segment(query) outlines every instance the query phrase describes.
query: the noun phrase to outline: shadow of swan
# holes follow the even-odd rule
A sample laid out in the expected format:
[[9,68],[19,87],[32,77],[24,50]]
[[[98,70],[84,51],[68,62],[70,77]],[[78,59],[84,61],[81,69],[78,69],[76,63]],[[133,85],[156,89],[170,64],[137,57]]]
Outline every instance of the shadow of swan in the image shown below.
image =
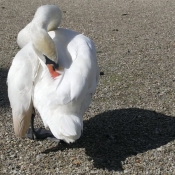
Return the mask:
[[58,144],[58,146],[44,151],[43,153],[54,152],[68,148],[85,148],[86,154],[92,158],[94,162],[94,167],[99,168],[105,168],[109,170],[114,170],[123,171],[121,161],[123,161],[129,156],[144,152],[152,149],[157,148],[175,139],[175,117],[167,116],[163,114],[153,111],[135,108],[130,108],[128,109],[122,109],[105,112],[98,115],[84,122],[84,127],[83,136],[75,143],[69,145],[65,143],[63,144]]

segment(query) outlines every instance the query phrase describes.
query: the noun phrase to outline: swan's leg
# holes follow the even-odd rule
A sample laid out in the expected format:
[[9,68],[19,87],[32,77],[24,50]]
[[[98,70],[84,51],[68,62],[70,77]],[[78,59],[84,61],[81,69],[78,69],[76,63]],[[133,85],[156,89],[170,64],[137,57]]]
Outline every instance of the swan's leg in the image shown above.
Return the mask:
[[37,133],[35,132],[34,123],[35,114],[35,110],[33,107],[33,110],[30,123],[31,124],[31,128],[29,128],[27,133],[26,136],[28,138],[33,139],[31,140],[36,140],[37,138]]
[[46,130],[45,128],[41,128],[41,126],[39,129],[35,129],[34,126],[35,113],[35,109],[33,109],[33,112],[31,118],[31,128],[29,128],[28,133],[27,132],[26,137],[33,140],[38,140],[36,139],[41,140],[42,140],[46,139],[57,142],[60,142],[60,140],[54,137],[50,130]]
[[35,110],[33,107],[33,112],[31,118],[31,136],[32,140],[36,140],[37,138],[37,133],[35,132],[34,123],[35,114]]

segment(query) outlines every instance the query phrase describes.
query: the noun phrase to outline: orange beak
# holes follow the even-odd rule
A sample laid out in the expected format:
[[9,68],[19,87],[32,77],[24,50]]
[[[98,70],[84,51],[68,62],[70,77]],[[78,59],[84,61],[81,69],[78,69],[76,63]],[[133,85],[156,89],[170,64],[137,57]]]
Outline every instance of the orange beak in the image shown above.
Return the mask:
[[55,78],[60,75],[56,70],[58,70],[54,68],[53,64],[47,64],[47,66],[52,77]]

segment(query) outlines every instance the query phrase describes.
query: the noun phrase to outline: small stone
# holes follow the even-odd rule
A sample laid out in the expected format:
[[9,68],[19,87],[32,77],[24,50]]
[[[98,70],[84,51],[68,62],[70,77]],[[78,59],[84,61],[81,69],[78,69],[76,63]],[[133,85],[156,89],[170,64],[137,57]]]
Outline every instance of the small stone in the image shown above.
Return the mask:
[[72,163],[77,166],[80,166],[81,162],[80,160],[76,159],[75,160],[74,159]]

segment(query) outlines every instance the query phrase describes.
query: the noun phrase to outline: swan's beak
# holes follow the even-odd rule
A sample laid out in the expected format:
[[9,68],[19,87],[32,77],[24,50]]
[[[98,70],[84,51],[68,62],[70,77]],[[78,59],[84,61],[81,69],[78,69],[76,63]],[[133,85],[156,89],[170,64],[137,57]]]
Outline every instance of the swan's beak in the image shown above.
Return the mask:
[[44,56],[46,60],[45,64],[46,64],[52,77],[55,78],[60,75],[58,72],[58,67],[59,67],[58,63],[56,63],[48,58],[48,57],[44,55]]
[[52,77],[55,78],[61,74],[59,73],[57,68],[56,70],[53,64],[47,64],[47,66]]

